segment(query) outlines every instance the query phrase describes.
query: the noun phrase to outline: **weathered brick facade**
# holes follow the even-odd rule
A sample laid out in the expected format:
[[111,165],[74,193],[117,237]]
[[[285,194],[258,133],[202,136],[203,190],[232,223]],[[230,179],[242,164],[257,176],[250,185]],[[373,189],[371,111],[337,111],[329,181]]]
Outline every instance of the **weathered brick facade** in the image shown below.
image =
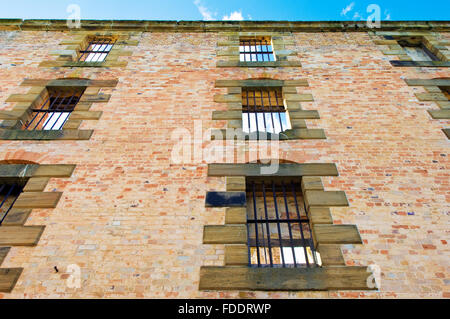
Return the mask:
[[[389,47],[374,43],[384,38],[370,30],[320,28],[293,32],[286,49],[296,50],[301,67],[252,68],[238,67],[217,67],[217,42],[226,40],[229,31],[208,31],[203,23],[185,30],[174,27],[148,32],[137,27],[117,33],[128,33],[134,45],[123,47],[132,54],[117,59],[128,62],[125,66],[106,68],[40,67],[41,62],[56,60],[51,51],[62,49],[60,43],[71,39],[77,31],[50,31],[18,27],[5,22],[0,29],[0,111],[12,110],[14,103],[6,102],[12,94],[26,94],[30,88],[20,85],[26,79],[42,79],[81,78],[93,80],[118,80],[117,87],[102,87],[99,93],[112,95],[108,103],[93,103],[90,111],[103,111],[99,120],[82,122],[79,129],[95,130],[90,140],[55,141],[0,141],[0,161],[24,160],[40,164],[75,164],[76,168],[70,178],[50,179],[45,192],[64,192],[55,209],[34,209],[25,225],[46,225],[37,247],[12,247],[2,263],[1,268],[25,268],[11,293],[0,293],[0,298],[233,298],[239,297],[278,298],[450,298],[449,245],[450,183],[449,140],[441,130],[450,127],[449,119],[432,119],[427,110],[439,108],[431,101],[420,102],[414,94],[426,92],[422,86],[408,86],[404,79],[429,79],[450,77],[448,67],[396,67],[389,62],[398,58],[383,54]],[[347,266],[378,265],[381,270],[380,291],[319,291],[315,292],[199,291],[199,273],[202,266],[223,266],[225,245],[203,245],[203,226],[224,224],[224,209],[205,208],[206,191],[225,191],[225,178],[207,176],[208,160],[177,165],[170,159],[176,141],[170,138],[175,129],[184,128],[194,133],[194,121],[200,121],[204,130],[226,128],[226,121],[211,120],[213,111],[226,110],[226,105],[214,102],[215,94],[227,94],[227,88],[215,88],[215,81],[223,79],[243,80],[260,78],[287,80],[307,80],[310,86],[297,88],[298,94],[312,94],[314,102],[302,102],[303,110],[318,110],[321,119],[306,121],[308,128],[322,128],[328,138],[280,141],[281,159],[298,163],[336,163],[340,176],[321,178],[326,191],[345,191],[351,207],[331,208],[334,224],[356,224],[365,245],[344,245],[343,252]],[[445,23],[431,31],[411,28],[410,32],[432,33],[445,48],[450,46],[449,26]],[[73,264],[81,266],[81,288],[68,288],[66,268]],[[276,24],[261,31],[270,35],[274,32],[289,32]],[[394,23],[385,30],[395,32],[401,28]],[[204,145],[221,145],[223,141],[206,141]]]

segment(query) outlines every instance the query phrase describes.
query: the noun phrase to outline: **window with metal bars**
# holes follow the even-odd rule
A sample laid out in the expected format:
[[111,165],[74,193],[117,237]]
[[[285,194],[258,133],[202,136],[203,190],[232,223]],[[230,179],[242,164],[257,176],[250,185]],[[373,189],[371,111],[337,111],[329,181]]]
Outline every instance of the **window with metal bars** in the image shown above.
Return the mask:
[[286,130],[291,129],[290,121],[284,105],[284,101],[281,87],[259,88],[251,88],[242,88],[242,103],[243,107],[242,112],[243,130],[245,133],[258,132],[264,132],[277,134]]
[[80,99],[86,88],[84,88],[51,87],[47,88],[47,93],[42,104],[39,106],[32,108],[31,115],[28,120],[24,123],[22,128],[25,130],[61,130]]
[[8,214],[12,209],[14,204],[21,193],[22,193],[25,183],[19,180],[17,181],[0,182],[0,226],[2,225]]
[[413,61],[439,61],[439,58],[427,48],[421,40],[413,39],[409,39],[411,40],[399,40],[398,42],[400,46],[404,49],[407,55],[413,59]]
[[81,62],[104,62],[107,56],[110,52],[115,43],[115,40],[111,38],[95,38],[90,40],[85,50],[80,51],[80,55],[78,61]]
[[245,62],[266,62],[275,61],[275,55],[273,50],[272,41],[270,37],[258,37],[254,38],[240,38],[240,61]]
[[297,268],[302,267],[316,267],[321,265],[320,255],[315,251],[312,236],[308,215],[303,198],[300,178],[291,179],[287,178],[269,180],[265,178],[247,178],[247,223],[248,233],[249,263],[251,267]]

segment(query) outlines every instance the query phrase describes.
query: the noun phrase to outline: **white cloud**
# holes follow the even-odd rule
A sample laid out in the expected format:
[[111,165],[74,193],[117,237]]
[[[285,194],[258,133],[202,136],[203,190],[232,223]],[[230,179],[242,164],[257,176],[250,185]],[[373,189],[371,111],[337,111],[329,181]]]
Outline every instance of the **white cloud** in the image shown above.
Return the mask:
[[214,20],[214,14],[209,9],[202,5],[200,0],[194,0],[194,3],[198,9],[203,18],[203,20]]
[[387,11],[389,10],[385,10],[385,12],[384,12],[386,16],[385,19],[386,20],[391,20],[391,16],[389,12]]
[[355,2],[351,2],[353,3],[350,3],[347,7],[343,8],[342,13],[341,11],[341,16],[346,16],[348,12],[350,12],[353,8],[355,4]]
[[231,15],[225,15],[222,20],[226,20],[239,21],[244,20],[244,18],[241,11],[235,11],[229,14]]

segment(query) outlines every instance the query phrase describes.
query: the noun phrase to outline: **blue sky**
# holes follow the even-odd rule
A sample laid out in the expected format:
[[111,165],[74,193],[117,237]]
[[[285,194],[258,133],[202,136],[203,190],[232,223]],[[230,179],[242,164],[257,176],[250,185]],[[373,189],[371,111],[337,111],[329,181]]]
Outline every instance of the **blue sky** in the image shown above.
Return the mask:
[[367,13],[367,7],[371,4],[377,4],[380,8],[382,20],[450,20],[450,0],[444,0],[349,0],[345,1],[335,0],[282,0],[274,1],[252,0],[164,0],[68,0],[0,0],[0,18],[15,18],[34,19],[43,18],[65,19],[71,14],[66,12],[69,4],[79,4],[82,19],[118,19],[157,20],[222,20],[226,19],[239,20],[304,20],[308,21],[321,20],[366,20],[371,13]]

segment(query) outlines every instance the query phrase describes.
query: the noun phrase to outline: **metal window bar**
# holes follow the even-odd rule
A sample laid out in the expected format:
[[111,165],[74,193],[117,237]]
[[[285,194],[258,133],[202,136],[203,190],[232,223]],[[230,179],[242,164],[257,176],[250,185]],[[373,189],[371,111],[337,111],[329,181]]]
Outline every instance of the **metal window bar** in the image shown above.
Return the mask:
[[101,62],[105,61],[106,57],[110,52],[115,42],[113,39],[107,38],[97,39],[91,41],[85,50],[80,51],[80,56],[78,60],[80,62]]
[[262,132],[278,134],[290,128],[284,103],[281,88],[243,88],[242,93],[242,97],[243,113],[242,117],[243,123],[243,131],[247,133],[255,132]]
[[415,61],[440,61],[440,59],[429,49],[426,46],[423,42],[416,43],[412,42],[410,42],[407,40],[399,40],[398,42],[400,46],[402,46],[408,56],[409,56]]
[[78,103],[85,89],[80,90],[68,91],[62,91],[54,90],[54,92],[49,92],[49,95],[40,108],[33,108],[30,119],[23,125],[23,130],[61,130],[69,118],[70,114]]
[[240,39],[240,61],[247,62],[264,62],[275,61],[275,57],[272,44],[270,39],[264,38],[256,39]]
[[421,45],[409,46],[405,46],[403,47],[406,52],[406,54],[410,57],[415,61],[439,61],[439,58],[424,45],[422,43]]
[[19,184],[1,184],[0,187],[0,226],[2,225],[8,214],[11,210],[16,201],[23,190],[23,186]]
[[255,179],[247,181],[247,191],[248,203],[247,220],[249,253],[249,266],[254,267],[293,268],[304,267],[311,268],[319,265],[314,246],[306,207],[300,204],[305,202],[301,196],[301,185],[299,181],[291,180],[272,181]]
[[445,86],[447,87],[439,87],[442,92],[450,102],[450,86]]

